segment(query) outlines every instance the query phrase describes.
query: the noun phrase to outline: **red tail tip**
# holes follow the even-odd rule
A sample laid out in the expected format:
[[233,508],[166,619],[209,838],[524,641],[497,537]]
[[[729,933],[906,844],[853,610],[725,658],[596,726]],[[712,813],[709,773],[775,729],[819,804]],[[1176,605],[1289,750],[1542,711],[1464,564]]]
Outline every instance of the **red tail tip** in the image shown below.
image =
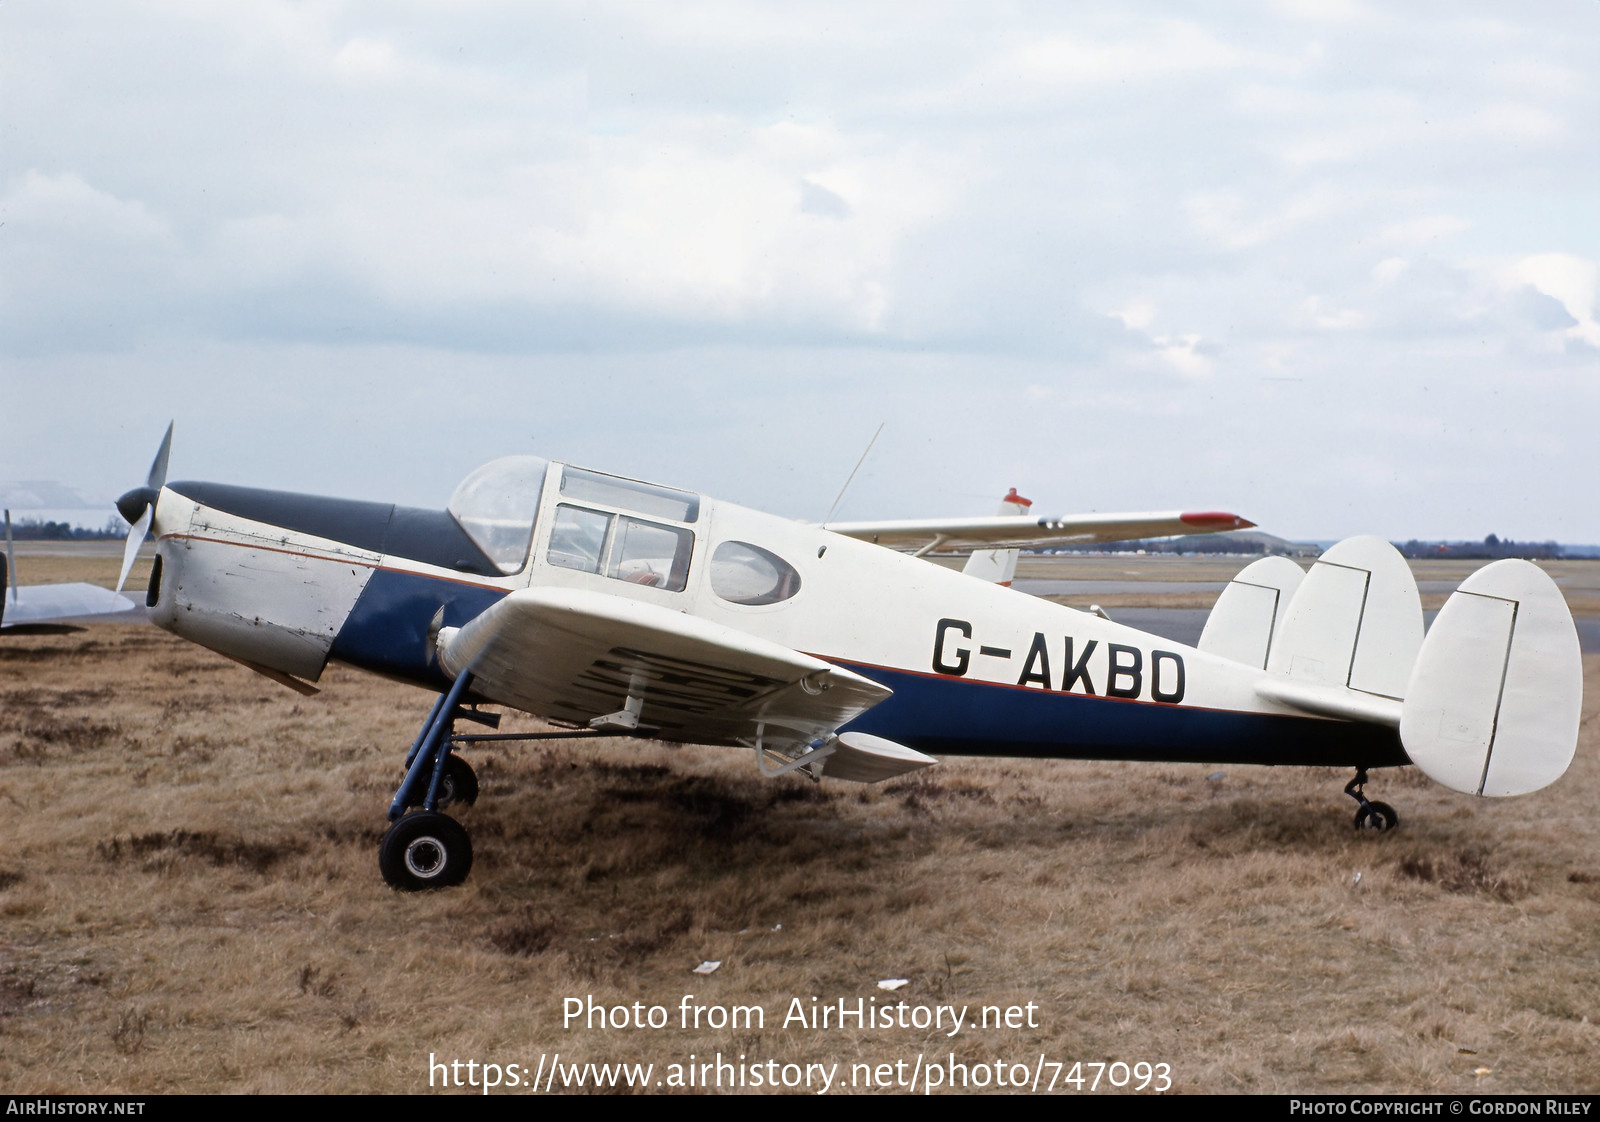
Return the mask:
[[1018,494],[1016,489],[1013,486],[1003,498],[1002,502],[1020,505],[1027,507],[1031,507],[1032,503],[1029,499],[1022,497]]

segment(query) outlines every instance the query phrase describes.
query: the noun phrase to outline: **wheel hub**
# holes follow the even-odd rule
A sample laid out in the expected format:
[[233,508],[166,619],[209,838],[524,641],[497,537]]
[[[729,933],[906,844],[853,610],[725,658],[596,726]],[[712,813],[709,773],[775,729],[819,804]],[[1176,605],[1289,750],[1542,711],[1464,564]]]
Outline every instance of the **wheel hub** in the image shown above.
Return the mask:
[[429,836],[416,838],[405,847],[404,859],[407,870],[419,878],[427,879],[437,875],[445,865],[446,857],[445,847],[439,839]]

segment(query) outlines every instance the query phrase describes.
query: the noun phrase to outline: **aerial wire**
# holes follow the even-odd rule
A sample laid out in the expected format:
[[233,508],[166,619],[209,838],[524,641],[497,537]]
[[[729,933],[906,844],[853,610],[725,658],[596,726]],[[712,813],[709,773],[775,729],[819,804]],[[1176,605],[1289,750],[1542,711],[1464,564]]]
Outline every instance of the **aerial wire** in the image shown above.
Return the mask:
[[832,519],[852,481],[867,457],[887,422],[881,422],[873,436],[869,441],[859,460],[845,482],[823,522],[825,524]]

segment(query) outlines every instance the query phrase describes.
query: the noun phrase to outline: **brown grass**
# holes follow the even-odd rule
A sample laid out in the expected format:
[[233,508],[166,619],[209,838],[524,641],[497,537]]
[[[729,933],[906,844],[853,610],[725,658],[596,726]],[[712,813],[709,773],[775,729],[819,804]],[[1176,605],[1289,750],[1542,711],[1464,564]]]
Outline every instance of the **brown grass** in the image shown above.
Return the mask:
[[[1178,1091],[1538,1092],[1600,1089],[1600,820],[1593,795],[1600,776],[1600,658],[1585,659],[1587,702],[1578,759],[1560,784],[1524,800],[1477,801],[1442,790],[1411,770],[1376,773],[1369,791],[1397,807],[1404,826],[1389,836],[1356,835],[1342,771],[964,759],[879,787],[763,780],[742,752],[611,741],[470,750],[484,794],[464,815],[478,858],[466,886],[428,895],[396,895],[377,876],[375,851],[404,751],[430,700],[424,693],[333,666],[319,698],[300,698],[226,660],[148,628],[0,639],[0,1085],[17,1092],[425,1091],[428,1056],[536,1063],[541,1050],[576,1059],[677,1062],[720,1052],[789,1061],[887,1062],[954,1051],[961,1060],[1167,1061]],[[929,1031],[783,1028],[789,999],[883,997],[876,980],[907,977],[907,1002],[1040,1006],[1040,1028],[968,1031],[953,1042]],[[764,1005],[769,1019],[761,1030],[564,1029],[563,997],[676,1007],[685,993],[704,1003]],[[709,978],[689,973],[706,958],[723,962]]]

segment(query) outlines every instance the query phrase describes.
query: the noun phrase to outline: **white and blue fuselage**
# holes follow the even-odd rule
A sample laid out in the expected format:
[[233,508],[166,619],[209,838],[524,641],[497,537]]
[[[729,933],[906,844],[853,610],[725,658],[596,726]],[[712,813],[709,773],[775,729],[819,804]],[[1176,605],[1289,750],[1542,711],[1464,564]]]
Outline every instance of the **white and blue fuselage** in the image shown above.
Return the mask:
[[[845,726],[932,754],[1085,758],[1375,767],[1408,762],[1393,727],[1315,717],[1261,696],[1257,689],[1265,671],[828,531],[716,500],[521,457],[513,469],[466,483],[444,512],[202,483],[173,482],[160,490],[154,518],[158,559],[148,599],[152,620],[167,630],[278,675],[315,681],[330,659],[441,691],[451,683],[436,650],[440,630],[463,627],[512,592],[539,588],[585,590],[665,608],[811,655],[880,683],[894,693]],[[539,715],[581,724],[595,714],[566,710],[555,696]]]

